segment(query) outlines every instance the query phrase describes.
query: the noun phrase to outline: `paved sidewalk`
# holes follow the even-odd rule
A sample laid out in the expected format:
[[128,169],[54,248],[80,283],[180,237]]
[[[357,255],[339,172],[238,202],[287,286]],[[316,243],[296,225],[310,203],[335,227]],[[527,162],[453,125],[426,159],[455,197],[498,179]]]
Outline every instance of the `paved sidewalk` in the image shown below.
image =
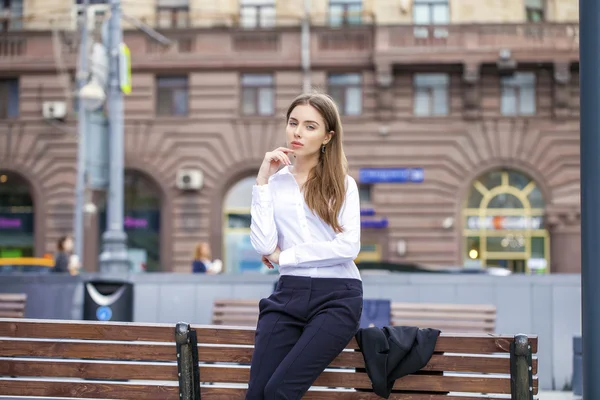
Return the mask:
[[556,391],[540,391],[537,397],[541,400],[582,400],[581,397],[572,395],[572,392]]

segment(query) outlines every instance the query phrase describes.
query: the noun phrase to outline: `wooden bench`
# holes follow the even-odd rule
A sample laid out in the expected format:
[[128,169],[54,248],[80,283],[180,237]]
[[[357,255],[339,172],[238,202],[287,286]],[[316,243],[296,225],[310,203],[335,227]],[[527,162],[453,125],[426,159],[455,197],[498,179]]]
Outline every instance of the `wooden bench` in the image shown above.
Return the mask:
[[435,328],[443,331],[451,332],[494,333],[496,326],[496,307],[493,305],[469,304],[443,304],[421,303],[391,303],[391,325],[402,326],[414,326]]
[[[491,333],[495,332],[496,316],[496,307],[492,305],[413,303],[397,303],[391,303],[391,325],[417,326],[424,328],[434,328],[449,332],[466,332]],[[259,312],[257,299],[218,299],[213,302],[212,325],[247,326],[256,327]]]
[[[255,329],[217,326],[200,326],[157,324],[79,321],[0,319],[0,396],[83,398],[105,399],[196,400],[200,391],[203,400],[244,400]],[[532,355],[538,351],[538,337],[473,334],[442,334],[437,341],[436,352],[426,367],[421,372],[398,379],[393,387],[404,392],[392,393],[391,400],[455,400],[498,399],[531,400],[538,390],[538,359]],[[357,349],[357,342],[353,339],[331,365],[336,370],[325,370],[304,398],[315,400],[375,400],[381,398],[369,391],[372,386],[367,374],[360,370],[364,365],[362,355]],[[327,387],[344,388],[340,390],[328,390]],[[487,393],[478,396],[472,393]]]
[[27,298],[27,295],[19,293],[17,294],[12,294],[0,293],[0,318],[23,318],[25,315],[25,310]]

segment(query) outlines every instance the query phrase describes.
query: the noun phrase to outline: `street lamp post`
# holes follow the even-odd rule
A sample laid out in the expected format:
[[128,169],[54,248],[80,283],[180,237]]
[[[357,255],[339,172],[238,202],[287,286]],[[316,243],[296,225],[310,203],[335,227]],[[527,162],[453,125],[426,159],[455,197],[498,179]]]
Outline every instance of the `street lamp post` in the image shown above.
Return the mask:
[[107,228],[103,235],[103,250],[100,256],[100,272],[108,272],[125,273],[131,269],[127,251],[127,237],[123,227],[124,201],[124,125],[123,121],[124,113],[123,94],[121,90],[119,61],[122,39],[121,16],[121,5],[120,0],[111,0],[111,16],[109,22],[109,44],[108,49],[109,63],[108,92],[109,148],[109,180],[107,222]]
[[[76,196],[76,202],[74,220],[75,254],[81,259],[83,259],[84,234],[84,207],[86,187],[86,175],[85,154],[87,135],[87,112],[84,101],[80,97],[78,100],[78,142],[77,165]],[[87,43],[88,33],[87,15],[88,11],[88,0],[83,0],[83,9],[80,28],[80,55],[77,78],[79,92],[86,85],[88,77],[88,47]]]
[[598,243],[600,236],[600,67],[600,52],[598,48],[600,41],[600,0],[580,0],[580,122],[581,192],[581,221],[582,267],[581,281],[582,289],[582,326],[583,356],[583,398],[587,400],[600,399],[600,291],[598,287],[600,283],[600,247]]

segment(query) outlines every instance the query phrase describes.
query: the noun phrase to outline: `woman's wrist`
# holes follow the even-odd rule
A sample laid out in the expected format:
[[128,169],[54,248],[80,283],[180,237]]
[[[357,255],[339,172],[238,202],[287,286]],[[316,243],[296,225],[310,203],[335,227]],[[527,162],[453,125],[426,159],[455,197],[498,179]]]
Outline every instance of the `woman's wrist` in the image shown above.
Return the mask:
[[266,178],[259,175],[256,180],[256,184],[260,186],[268,184],[268,177]]

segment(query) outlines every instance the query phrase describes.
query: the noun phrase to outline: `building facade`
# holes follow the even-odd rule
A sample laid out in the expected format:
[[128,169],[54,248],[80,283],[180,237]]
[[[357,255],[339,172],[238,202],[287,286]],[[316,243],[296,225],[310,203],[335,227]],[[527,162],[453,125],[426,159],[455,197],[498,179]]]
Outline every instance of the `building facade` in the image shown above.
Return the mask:
[[[222,258],[227,272],[255,270],[260,264],[248,241],[251,184],[265,152],[284,143],[285,109],[309,77],[312,87],[331,93],[342,111],[346,149],[351,173],[360,185],[363,220],[361,260],[443,265],[502,266],[518,272],[576,272],[580,270],[578,0],[347,0],[311,1],[309,42],[310,64],[303,69],[301,25],[304,0],[232,0],[217,2],[202,0],[123,0],[123,13],[155,28],[175,43],[166,47],[125,21],[124,40],[132,52],[132,93],[125,98],[125,226],[133,258],[150,270],[190,272],[192,250],[198,241],[209,241],[215,258]],[[10,0],[0,39],[0,256],[51,253],[59,235],[72,232],[75,195],[77,147],[74,76],[78,43],[76,18],[81,6],[71,0]],[[95,204],[86,215],[85,262],[87,269],[96,269],[105,212],[103,191],[86,192],[87,202]],[[109,8],[104,1],[94,0],[87,17],[98,33]],[[66,116],[53,119],[46,108],[53,104],[67,104]],[[182,184],[184,174],[193,180],[202,174],[202,187]]]

